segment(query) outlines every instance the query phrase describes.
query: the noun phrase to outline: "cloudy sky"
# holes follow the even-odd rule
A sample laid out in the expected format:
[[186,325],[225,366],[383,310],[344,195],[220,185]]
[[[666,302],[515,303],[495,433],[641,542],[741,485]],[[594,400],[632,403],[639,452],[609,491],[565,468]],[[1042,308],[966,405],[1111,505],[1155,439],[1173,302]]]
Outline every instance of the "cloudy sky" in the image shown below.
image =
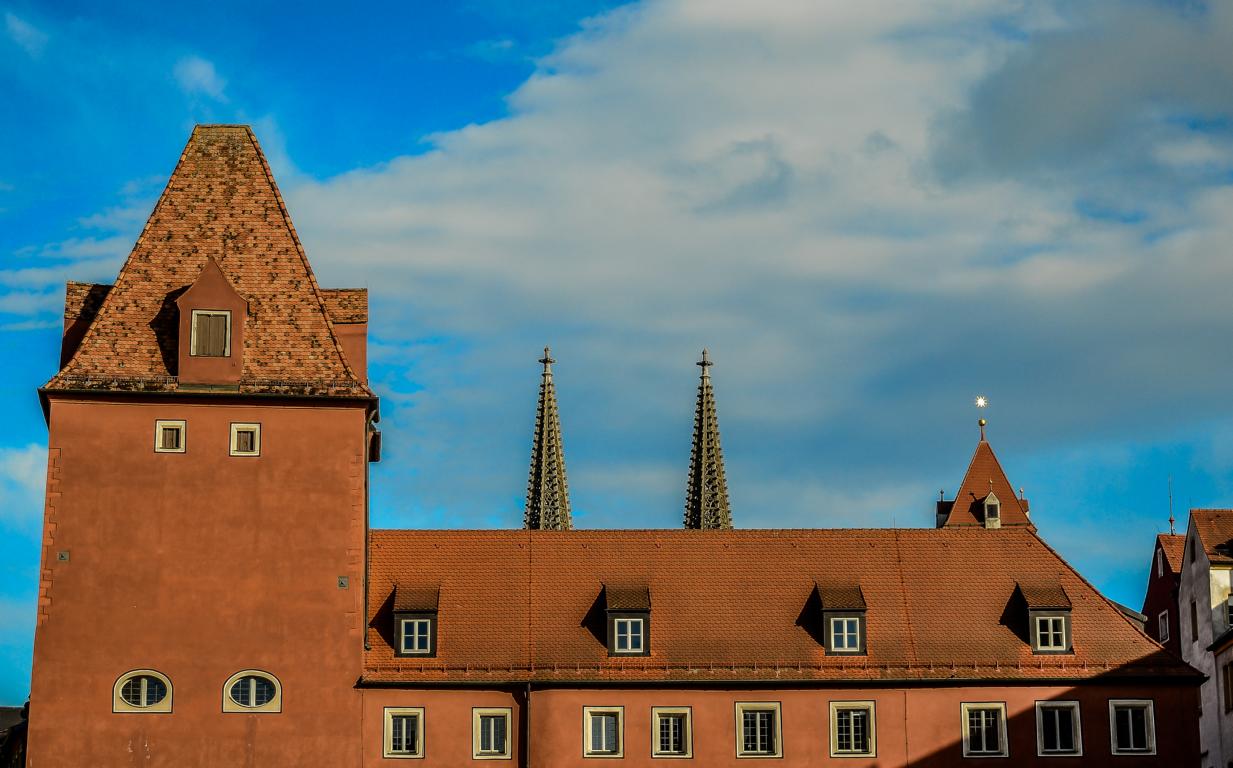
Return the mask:
[[200,18],[131,4],[0,4],[0,230],[0,407],[8,422],[0,448],[0,704],[26,698],[35,605],[46,433],[34,390],[54,373],[65,279],[112,281],[195,122],[251,122],[266,149],[322,285],[370,288],[372,379],[382,399],[385,459],[374,471],[374,524],[401,527],[520,526],[542,346],[553,345],[575,521],[579,527],[674,527],[680,525],[700,348],[710,347],[735,521],[741,527],[930,525],[939,488],[954,493],[977,439],[973,396],[988,395],[989,436],[1016,487],[1025,487],[1040,533],[1111,598],[1139,607],[1154,534],[1167,529],[1169,477],[1181,527],[1189,506],[1233,506],[1233,301],[1233,4],[1198,2],[947,0],[929,3],[706,0],[618,2],[477,0],[460,4],[416,3],[348,14],[336,4],[287,14],[281,3],[218,3]]

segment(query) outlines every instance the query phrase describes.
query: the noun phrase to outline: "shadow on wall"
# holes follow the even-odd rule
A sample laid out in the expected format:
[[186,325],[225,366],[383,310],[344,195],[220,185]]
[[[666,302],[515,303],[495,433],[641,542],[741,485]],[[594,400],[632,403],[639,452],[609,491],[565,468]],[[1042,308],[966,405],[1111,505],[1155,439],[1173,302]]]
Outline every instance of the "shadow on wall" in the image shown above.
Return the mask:
[[21,708],[0,708],[0,768],[24,768],[25,764],[27,724],[29,702]]

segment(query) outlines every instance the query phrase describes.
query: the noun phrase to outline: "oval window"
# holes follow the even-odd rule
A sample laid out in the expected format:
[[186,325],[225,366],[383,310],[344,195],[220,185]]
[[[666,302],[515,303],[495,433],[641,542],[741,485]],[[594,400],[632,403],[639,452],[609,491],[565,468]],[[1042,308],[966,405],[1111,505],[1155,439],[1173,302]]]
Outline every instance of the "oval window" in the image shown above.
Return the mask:
[[239,706],[252,708],[264,706],[274,699],[276,692],[275,684],[267,678],[255,675],[249,675],[240,678],[233,683],[229,692],[230,698]]
[[124,702],[132,707],[143,708],[151,707],[161,702],[166,698],[167,692],[166,684],[159,678],[148,675],[135,675],[125,680],[121,688],[120,695]]

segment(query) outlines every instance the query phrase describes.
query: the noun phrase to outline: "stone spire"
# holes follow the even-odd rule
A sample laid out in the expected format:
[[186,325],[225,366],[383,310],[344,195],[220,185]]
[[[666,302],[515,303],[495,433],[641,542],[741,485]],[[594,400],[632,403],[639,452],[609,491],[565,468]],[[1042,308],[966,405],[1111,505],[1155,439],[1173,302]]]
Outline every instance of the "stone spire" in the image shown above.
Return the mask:
[[539,360],[543,368],[531,461],[525,512],[525,527],[529,529],[568,530],[572,525],[559,416],[551,365],[555,362],[551,357],[549,347],[544,347],[544,358]]
[[731,529],[732,524],[714,395],[708,368],[713,365],[705,348],[698,364],[702,369],[700,380],[683,526],[688,529]]

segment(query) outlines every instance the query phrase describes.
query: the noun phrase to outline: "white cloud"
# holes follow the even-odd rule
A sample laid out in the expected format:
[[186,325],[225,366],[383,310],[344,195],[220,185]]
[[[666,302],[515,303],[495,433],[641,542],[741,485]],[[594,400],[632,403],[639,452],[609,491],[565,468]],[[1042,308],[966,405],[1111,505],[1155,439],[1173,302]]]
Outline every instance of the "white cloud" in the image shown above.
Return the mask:
[[181,58],[176,64],[174,70],[174,76],[181,89],[187,94],[192,95],[203,94],[217,101],[223,102],[227,101],[225,91],[226,82],[217,72],[213,63],[199,56],[192,55]]
[[45,446],[31,444],[21,448],[0,447],[0,525],[27,532],[37,531],[42,521],[43,497],[46,476],[47,450]]
[[47,34],[30,23],[10,12],[5,12],[5,29],[8,37],[29,55],[36,58],[41,55],[49,39]]

